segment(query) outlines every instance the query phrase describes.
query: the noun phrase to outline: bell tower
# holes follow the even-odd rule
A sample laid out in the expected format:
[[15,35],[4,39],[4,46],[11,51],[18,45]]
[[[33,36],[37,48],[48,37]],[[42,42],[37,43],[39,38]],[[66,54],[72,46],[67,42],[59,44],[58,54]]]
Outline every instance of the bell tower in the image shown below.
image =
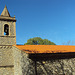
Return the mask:
[[11,17],[8,11],[6,5],[3,11],[0,16],[0,45],[15,45],[16,43],[16,31],[15,24],[16,20],[14,15],[14,17]]

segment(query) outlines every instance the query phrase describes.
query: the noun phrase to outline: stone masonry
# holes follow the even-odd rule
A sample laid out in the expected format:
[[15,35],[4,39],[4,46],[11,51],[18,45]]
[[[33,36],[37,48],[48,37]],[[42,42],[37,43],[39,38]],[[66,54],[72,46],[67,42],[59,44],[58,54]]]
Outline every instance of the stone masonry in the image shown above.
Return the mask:
[[[15,30],[15,24],[16,20],[15,17],[11,17],[8,11],[6,5],[5,7],[2,13],[1,12],[0,21],[0,75],[14,75],[14,63],[13,52],[12,47],[14,46],[11,46],[16,44],[16,30],[15,32],[16,28]],[[10,35],[6,35],[7,33]],[[6,34],[4,34],[5,32]]]
[[62,58],[58,59],[48,59],[50,57],[45,57],[47,58],[45,61],[44,59],[40,57],[39,56],[38,60],[36,56],[33,60],[33,58],[29,58],[33,55],[32,54],[30,55],[21,50],[20,50],[15,47],[13,47],[14,53],[14,61],[15,59],[14,64],[14,75],[75,75],[75,58],[70,58],[60,59]]

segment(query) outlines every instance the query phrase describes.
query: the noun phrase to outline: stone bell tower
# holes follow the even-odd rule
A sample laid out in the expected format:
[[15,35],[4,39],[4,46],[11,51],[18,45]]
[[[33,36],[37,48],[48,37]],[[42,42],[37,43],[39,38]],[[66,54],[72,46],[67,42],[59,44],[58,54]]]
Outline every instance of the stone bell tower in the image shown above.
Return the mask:
[[17,44],[16,43],[16,32],[15,28],[16,30],[15,25],[16,20],[15,17],[11,17],[8,11],[6,5],[3,11],[0,16],[0,75],[14,75],[14,58],[13,49],[13,45]]
[[15,17],[11,17],[8,11],[6,5],[3,11],[0,16],[0,45],[15,45],[16,43],[16,31],[15,24],[16,20]]

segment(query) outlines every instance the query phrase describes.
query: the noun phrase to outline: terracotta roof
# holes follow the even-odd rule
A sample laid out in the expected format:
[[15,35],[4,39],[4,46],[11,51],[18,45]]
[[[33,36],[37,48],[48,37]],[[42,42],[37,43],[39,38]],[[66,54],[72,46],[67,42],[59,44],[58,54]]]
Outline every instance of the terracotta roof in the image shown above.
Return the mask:
[[26,52],[27,53],[31,53],[29,54],[34,53],[62,53],[75,52],[75,46],[61,45],[16,45],[17,48]]

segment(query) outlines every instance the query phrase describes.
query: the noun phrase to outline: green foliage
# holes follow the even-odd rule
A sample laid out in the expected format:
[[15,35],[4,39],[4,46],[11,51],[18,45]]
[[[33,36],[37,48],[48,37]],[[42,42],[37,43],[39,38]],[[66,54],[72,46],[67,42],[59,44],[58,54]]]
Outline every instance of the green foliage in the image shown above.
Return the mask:
[[23,45],[56,45],[56,44],[52,42],[47,39],[43,39],[39,37],[33,37],[35,38],[31,38],[26,41],[28,42]]

